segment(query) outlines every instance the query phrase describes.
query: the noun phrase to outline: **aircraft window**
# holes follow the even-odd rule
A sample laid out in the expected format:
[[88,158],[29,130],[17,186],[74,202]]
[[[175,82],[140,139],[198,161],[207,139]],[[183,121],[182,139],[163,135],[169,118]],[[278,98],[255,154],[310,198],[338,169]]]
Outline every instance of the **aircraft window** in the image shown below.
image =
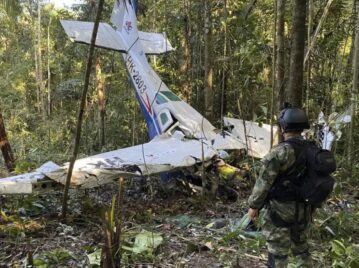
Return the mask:
[[161,115],[160,113],[160,117],[162,125],[164,125],[168,122],[168,118],[166,113],[162,113]]
[[173,93],[170,91],[160,91],[162,94],[166,96],[169,100],[174,101],[181,101],[181,99]]
[[161,104],[168,102],[160,93],[158,95],[157,93],[156,99],[156,103],[160,105]]

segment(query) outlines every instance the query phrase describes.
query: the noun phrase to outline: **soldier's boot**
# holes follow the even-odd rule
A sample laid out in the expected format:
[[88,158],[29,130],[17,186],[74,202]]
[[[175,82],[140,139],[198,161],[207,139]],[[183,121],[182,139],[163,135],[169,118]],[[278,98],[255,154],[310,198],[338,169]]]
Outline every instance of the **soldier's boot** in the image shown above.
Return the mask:
[[305,252],[297,254],[294,254],[297,259],[297,266],[295,267],[306,268],[312,268],[313,266],[311,255],[308,251]]
[[287,268],[288,262],[288,256],[286,255],[277,255],[270,253],[268,253],[268,260],[267,267],[270,268]]

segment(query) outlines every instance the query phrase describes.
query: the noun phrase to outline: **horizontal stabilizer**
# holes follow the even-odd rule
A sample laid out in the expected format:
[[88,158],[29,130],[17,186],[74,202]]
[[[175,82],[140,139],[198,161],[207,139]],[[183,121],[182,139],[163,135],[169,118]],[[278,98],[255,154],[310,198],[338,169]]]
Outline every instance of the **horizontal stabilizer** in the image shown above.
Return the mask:
[[174,50],[174,49],[171,45],[168,39],[166,38],[165,33],[155,33],[145,32],[139,31],[139,38],[145,53],[148,54],[161,54]]
[[[92,22],[70,21],[68,20],[60,20],[61,23],[66,33],[72,41],[80,43],[90,44],[94,25],[94,23]],[[99,26],[95,45],[98,47],[109,49],[122,52],[126,52],[126,47],[120,37],[116,32],[109,24],[105,23],[100,23]]]

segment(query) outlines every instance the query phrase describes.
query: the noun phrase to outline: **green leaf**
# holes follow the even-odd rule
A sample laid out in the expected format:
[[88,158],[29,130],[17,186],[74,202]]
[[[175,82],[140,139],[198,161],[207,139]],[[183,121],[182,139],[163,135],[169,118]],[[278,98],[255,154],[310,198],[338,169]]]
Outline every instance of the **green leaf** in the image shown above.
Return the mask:
[[102,251],[103,250],[100,249],[96,250],[96,251],[92,253],[87,255],[87,256],[89,260],[89,264],[94,266],[100,266],[101,259],[101,255]]
[[33,262],[33,266],[40,268],[46,267],[47,265],[46,261],[42,259],[34,259]]
[[344,255],[346,253],[346,249],[344,245],[341,241],[337,240],[333,240],[332,242],[331,240],[331,243],[332,249],[330,250],[339,256]]
[[130,247],[122,247],[123,249],[131,251],[134,253],[139,254],[145,252],[151,252],[161,244],[162,244],[163,240],[162,236],[158,233],[151,232],[144,230],[143,230],[138,234],[136,235],[134,244],[132,248]]
[[1,218],[2,216],[3,221],[8,222],[10,218],[9,218],[3,210],[0,210]]

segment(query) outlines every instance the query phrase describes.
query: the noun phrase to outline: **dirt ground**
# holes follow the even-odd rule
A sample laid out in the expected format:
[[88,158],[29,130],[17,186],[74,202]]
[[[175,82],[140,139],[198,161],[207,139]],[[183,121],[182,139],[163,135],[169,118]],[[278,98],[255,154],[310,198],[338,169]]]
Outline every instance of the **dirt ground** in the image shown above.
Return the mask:
[[[177,186],[171,189],[166,189],[161,186],[158,179],[148,182],[139,179],[130,182],[126,185],[123,205],[122,230],[122,244],[131,250],[122,249],[122,267],[264,267],[264,243],[256,239],[252,239],[239,234],[234,231],[236,222],[244,215],[246,208],[240,206],[241,202],[229,202],[218,199],[204,202],[200,195],[187,192]],[[104,246],[104,217],[105,211],[109,211],[112,199],[116,195],[118,186],[115,184],[94,190],[71,191],[71,197],[69,205],[70,211],[67,222],[63,223],[60,218],[62,193],[57,193],[49,195],[21,197],[1,197],[0,240],[0,267],[69,267],[97,267],[94,264],[90,265],[89,254],[100,251]],[[157,234],[161,237],[161,243],[156,248],[138,253],[131,251],[135,237],[143,230]]]

